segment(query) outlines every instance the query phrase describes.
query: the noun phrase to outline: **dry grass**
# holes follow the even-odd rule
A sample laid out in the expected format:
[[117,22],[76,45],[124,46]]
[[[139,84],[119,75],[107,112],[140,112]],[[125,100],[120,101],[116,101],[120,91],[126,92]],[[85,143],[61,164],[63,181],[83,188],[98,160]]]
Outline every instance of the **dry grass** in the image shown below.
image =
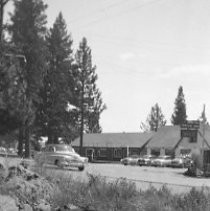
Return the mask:
[[[122,178],[112,181],[106,179],[106,178],[99,175],[94,175],[88,174],[88,181],[83,181],[80,179],[76,179],[72,177],[68,177],[62,172],[49,171],[42,165],[33,165],[33,170],[37,172],[47,179],[49,182],[54,184],[49,200],[53,207],[62,207],[65,205],[75,205],[87,211],[145,211],[210,211],[210,191],[207,187],[200,190],[193,189],[188,193],[179,195],[172,194],[168,188],[164,186],[159,190],[158,190],[151,186],[147,191],[138,190],[135,183],[127,181],[126,179]],[[9,166],[7,161],[5,159],[5,165]]]

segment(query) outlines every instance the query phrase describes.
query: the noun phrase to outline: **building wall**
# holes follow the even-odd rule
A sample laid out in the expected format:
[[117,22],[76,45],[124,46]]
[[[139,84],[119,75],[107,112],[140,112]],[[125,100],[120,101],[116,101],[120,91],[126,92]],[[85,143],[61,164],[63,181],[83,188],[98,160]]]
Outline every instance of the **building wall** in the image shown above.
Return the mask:
[[[82,156],[85,156],[89,158],[89,161],[95,160],[106,161],[119,161],[123,158],[129,156],[127,155],[132,155],[136,154],[138,155],[142,154],[146,154],[146,149],[138,148],[132,147],[134,148],[120,147],[94,147],[89,146],[91,147],[83,147],[82,154]],[[75,151],[79,153],[79,147],[72,147],[76,150]]]

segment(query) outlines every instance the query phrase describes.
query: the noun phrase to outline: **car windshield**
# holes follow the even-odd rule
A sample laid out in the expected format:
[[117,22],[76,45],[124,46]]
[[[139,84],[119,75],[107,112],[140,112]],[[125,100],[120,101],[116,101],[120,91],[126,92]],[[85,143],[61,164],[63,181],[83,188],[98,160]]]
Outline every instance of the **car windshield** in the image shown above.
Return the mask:
[[159,159],[163,159],[165,160],[172,159],[168,156],[160,156]]
[[67,145],[57,145],[56,147],[55,145],[56,151],[60,151],[71,152],[75,152],[73,148],[71,146]]

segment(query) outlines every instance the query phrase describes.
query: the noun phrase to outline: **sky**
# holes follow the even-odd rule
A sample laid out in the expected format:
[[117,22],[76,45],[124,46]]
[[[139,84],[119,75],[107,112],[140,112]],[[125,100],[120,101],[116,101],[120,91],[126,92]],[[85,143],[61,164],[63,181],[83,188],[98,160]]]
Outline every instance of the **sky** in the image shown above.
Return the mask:
[[[206,115],[208,120],[210,120],[210,0],[204,0],[116,0],[44,0],[48,5],[46,12],[48,19],[48,27],[52,27],[54,21],[60,11],[62,12],[67,24],[68,30],[72,37],[73,41],[73,47],[76,51],[83,37],[87,38],[88,44],[92,50],[93,63],[97,66],[96,72],[98,75],[98,80],[97,84],[102,94],[103,101],[108,107],[101,115],[100,123],[104,132],[140,132],[140,122],[145,122],[147,117],[151,110],[151,107],[158,103],[167,120],[167,125],[171,124],[171,116],[174,110],[174,103],[178,93],[179,86],[183,87],[186,104],[188,120],[198,119],[201,114],[204,103],[206,106]],[[7,12],[13,8],[10,3],[7,7]]]

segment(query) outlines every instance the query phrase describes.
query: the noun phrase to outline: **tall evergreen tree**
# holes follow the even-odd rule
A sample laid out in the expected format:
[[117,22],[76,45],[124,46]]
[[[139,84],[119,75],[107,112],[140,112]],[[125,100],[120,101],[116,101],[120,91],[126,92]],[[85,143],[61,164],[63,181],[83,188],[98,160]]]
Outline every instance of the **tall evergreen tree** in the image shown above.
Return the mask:
[[24,56],[20,54],[17,48],[16,48],[10,43],[6,42],[3,35],[6,29],[4,25],[4,13],[5,7],[10,0],[0,0],[0,134],[10,133],[17,129],[20,122],[19,119],[21,118],[17,115],[18,105],[20,101],[19,95],[18,97],[16,93],[20,90],[18,86],[19,71],[24,62]]
[[12,40],[16,46],[22,50],[22,52],[25,56],[27,62],[25,67],[22,69],[22,73],[20,74],[22,78],[22,83],[24,80],[24,92],[22,92],[23,96],[22,107],[21,111],[23,111],[21,118],[21,122],[19,130],[19,154],[22,154],[23,139],[25,139],[25,156],[28,157],[30,156],[30,136],[35,117],[35,108],[34,103],[39,101],[38,92],[42,84],[43,80],[43,76],[45,73],[45,45],[44,38],[46,31],[46,18],[45,11],[47,7],[42,0],[19,0],[14,2],[14,14],[11,15],[11,22],[10,31],[12,36]]
[[199,119],[202,123],[207,124],[208,124],[208,123],[205,110],[205,104],[203,107],[203,110]]
[[147,118],[146,123],[147,124],[141,123],[141,130],[146,131],[157,131],[158,129],[159,128],[165,125],[166,124],[166,120],[162,112],[161,108],[158,104],[157,102],[151,109],[151,111]]
[[18,68],[20,68],[18,61],[15,60],[17,59],[13,59],[9,58],[9,63],[7,57],[3,56],[1,61],[2,61],[0,68],[1,75],[0,80],[0,134],[2,134],[9,133],[18,128],[19,122],[19,117],[17,114],[18,106],[18,102],[20,102],[20,100],[17,96],[17,90],[18,92],[19,88],[17,85],[17,74]]
[[72,40],[66,29],[66,24],[64,19],[62,13],[59,13],[58,17],[57,17],[53,26],[50,30],[46,38],[47,45],[49,53],[48,60],[48,69],[44,79],[44,86],[40,93],[42,98],[42,102],[39,107],[39,120],[44,130],[43,134],[48,136],[48,143],[58,143],[58,137],[66,135],[67,130],[71,131],[71,119],[67,117],[69,116],[71,111],[68,108],[68,104],[71,103],[72,95],[71,91],[72,81],[71,67],[72,59]]
[[0,47],[1,49],[1,45],[3,37],[4,22],[4,9],[6,5],[9,1],[10,0],[0,0]]
[[177,99],[176,97],[175,104],[174,113],[172,115],[171,121],[173,125],[180,125],[184,123],[187,119],[186,109],[186,105],[184,95],[182,86],[180,86],[178,92]]
[[83,132],[89,133],[92,132],[101,132],[101,128],[99,123],[100,115],[106,107],[102,100],[100,92],[96,85],[96,82],[98,77],[96,73],[96,66],[92,66],[92,56],[90,47],[87,44],[86,38],[83,38],[76,53],[76,62],[78,67],[74,73],[75,80],[77,80],[77,86],[75,92],[76,96],[80,96],[78,98],[77,105],[80,109],[79,113],[80,113],[79,119],[80,129],[80,154],[83,144]]

